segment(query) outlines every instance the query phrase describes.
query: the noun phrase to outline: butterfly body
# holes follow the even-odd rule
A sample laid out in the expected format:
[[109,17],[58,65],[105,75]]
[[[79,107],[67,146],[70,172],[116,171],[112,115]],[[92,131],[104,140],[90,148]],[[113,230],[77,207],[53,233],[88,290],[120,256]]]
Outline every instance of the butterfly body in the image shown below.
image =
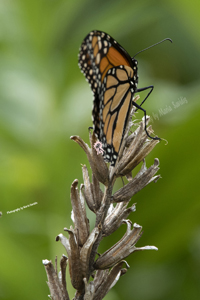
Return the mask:
[[94,96],[93,109],[92,113],[93,119],[94,131],[102,145],[104,152],[104,159],[113,166],[115,165],[123,140],[127,123],[129,119],[130,113],[133,103],[133,99],[134,95],[137,90],[138,79],[137,70],[137,60],[131,58],[129,54],[114,39],[104,32],[98,31],[92,31],[85,38],[81,46],[79,54],[79,66],[90,85]]

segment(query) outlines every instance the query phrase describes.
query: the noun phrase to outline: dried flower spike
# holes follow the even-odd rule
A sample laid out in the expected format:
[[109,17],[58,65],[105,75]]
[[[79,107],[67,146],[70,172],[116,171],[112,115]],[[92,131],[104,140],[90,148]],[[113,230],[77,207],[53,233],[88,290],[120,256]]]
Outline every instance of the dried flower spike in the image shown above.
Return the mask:
[[[51,263],[47,263],[46,271],[49,279],[48,283],[53,300],[69,299],[65,283],[65,273],[67,264],[68,263],[71,282],[72,286],[77,290],[73,300],[101,300],[125,273],[129,267],[124,259],[132,253],[136,251],[147,250],[157,250],[155,246],[136,247],[136,244],[142,234],[142,227],[134,222],[133,226],[131,221],[127,219],[131,213],[136,211],[136,204],[129,205],[131,198],[142,189],[153,181],[155,182],[161,177],[156,174],[159,169],[159,160],[155,159],[154,164],[148,168],[146,167],[145,158],[148,154],[156,145],[159,141],[147,139],[144,129],[144,119],[131,135],[125,134],[121,153],[118,158],[115,167],[107,166],[101,153],[98,154],[94,146],[98,142],[94,133],[89,132],[90,147],[79,137],[74,136],[70,137],[79,144],[86,153],[92,172],[91,179],[86,165],[82,165],[83,182],[80,186],[80,192],[78,188],[78,180],[74,180],[71,186],[72,220],[75,228],[65,229],[69,235],[69,239],[62,234],[59,234],[56,239],[61,241],[66,250],[68,258],[66,264],[64,261],[61,265],[60,277],[58,276]],[[103,238],[112,235],[124,222],[127,226],[127,230],[123,237],[114,245],[104,253],[96,257],[99,245]],[[129,182],[113,194],[113,187],[116,179],[121,176],[126,176]],[[90,231],[89,221],[86,214],[85,203],[95,215],[96,219],[94,228]],[[142,161],[141,169],[135,177],[132,177],[132,170]],[[103,192],[102,183],[105,187]]]

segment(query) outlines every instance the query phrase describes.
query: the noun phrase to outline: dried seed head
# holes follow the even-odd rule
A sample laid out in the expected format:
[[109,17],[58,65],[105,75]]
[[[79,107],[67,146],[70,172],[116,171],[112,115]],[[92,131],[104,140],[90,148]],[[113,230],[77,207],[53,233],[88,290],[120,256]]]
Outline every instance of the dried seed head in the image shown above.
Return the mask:
[[130,200],[133,195],[134,195],[142,189],[151,182],[152,182],[152,178],[157,179],[158,179],[159,175],[155,177],[153,177],[157,172],[159,169],[159,160],[155,159],[154,165],[152,165],[148,170],[146,167],[145,160],[142,167],[140,171],[134,178],[130,180],[128,184],[127,184],[116,192],[114,194],[112,198],[113,203],[114,202],[118,202]]
[[126,221],[127,226],[127,230],[125,234],[119,242],[117,243],[98,258],[94,265],[95,269],[105,269],[109,268],[113,266],[135,251],[151,249],[155,249],[157,247],[152,246],[145,247],[140,248],[136,248],[135,245],[141,236],[141,232],[142,228],[141,226],[135,223],[132,230],[131,227],[132,223],[128,220],[124,220],[125,223]]
[[65,229],[69,234],[69,240],[61,234],[58,235],[56,240],[58,241],[60,238],[61,243],[63,244],[67,251],[68,257],[69,266],[69,270],[72,286],[79,291],[83,290],[84,287],[83,278],[81,266],[80,256],[80,252],[79,247],[77,243],[75,234],[73,229],[71,228],[70,230],[66,228]]
[[88,171],[86,166],[85,164],[82,168],[82,169],[84,184],[85,185],[81,186],[81,190],[85,199],[86,202],[88,206],[91,211],[96,212],[96,208],[93,196],[92,187],[91,185],[89,176]]
[[128,269],[129,267],[126,261],[121,261],[110,270],[111,271],[105,270],[98,270],[96,274],[97,275],[99,275],[99,281],[95,280],[94,281],[95,291],[95,295],[93,300],[96,300],[103,299],[105,296],[114,285],[116,284],[120,277],[121,276],[125,273],[127,269],[122,268],[124,265],[125,264]]
[[90,256],[91,254],[92,248],[95,242],[98,237],[99,233],[99,228],[97,227],[95,227],[92,231],[88,238],[86,242],[83,246],[80,252],[80,260],[83,277],[85,277],[88,281],[90,273],[89,274],[90,269],[89,271],[90,263],[89,265],[90,260]]
[[82,148],[85,152],[86,154],[91,167],[92,171],[97,179],[98,180],[106,186],[108,185],[109,179],[109,175],[107,166],[105,162],[104,161],[102,154],[99,154],[99,156],[94,148],[94,145],[97,140],[96,136],[95,135],[93,131],[93,134],[89,133],[90,138],[91,148],[79,137],[77,136],[71,136],[71,139],[78,143]]
[[71,186],[71,199],[73,215],[73,219],[75,226],[75,230],[78,231],[78,245],[81,246],[85,243],[89,235],[89,227],[88,220],[86,214],[85,206],[83,198],[79,196],[78,190],[77,185],[78,187],[78,180],[74,180],[74,181]]
[[[153,140],[148,138],[146,134],[145,127],[145,120],[143,119],[138,128],[130,135],[126,134],[124,140],[124,148],[120,150],[118,162],[114,168],[111,168],[110,174],[110,178],[113,180],[118,177],[123,176],[127,176],[130,178],[131,171],[144,159],[155,146],[160,141],[158,140]],[[147,129],[147,131],[152,133],[152,129],[150,125]],[[147,115],[147,123],[148,123],[150,119]]]
[[136,207],[134,203],[131,207],[127,208],[128,202],[119,202],[115,207],[115,209],[113,206],[113,210],[109,212],[105,220],[103,228],[103,237],[108,236],[118,229],[122,224],[124,219],[126,219],[129,215],[132,212],[136,211]]
[[98,156],[96,149],[95,151],[94,144],[96,143],[97,139],[95,135],[94,130],[92,134],[91,135],[91,131],[89,134],[91,147],[91,152],[92,160],[90,164],[91,166],[91,168],[96,178],[107,187],[109,180],[109,175],[108,168],[106,164],[102,155],[103,154],[99,154]]

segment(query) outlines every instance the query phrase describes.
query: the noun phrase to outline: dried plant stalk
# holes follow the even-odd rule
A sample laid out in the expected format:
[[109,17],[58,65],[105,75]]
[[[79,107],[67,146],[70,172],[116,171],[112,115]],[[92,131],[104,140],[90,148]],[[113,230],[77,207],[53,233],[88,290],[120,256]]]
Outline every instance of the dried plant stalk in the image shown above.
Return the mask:
[[[152,181],[156,182],[161,176],[155,175],[159,169],[159,160],[155,159],[154,164],[149,168],[146,167],[145,158],[156,145],[160,141],[147,139],[143,120],[135,131],[130,135],[128,135],[129,127],[128,125],[116,165],[109,168],[104,161],[102,154],[97,154],[94,145],[97,140],[95,134],[90,132],[89,135],[91,148],[79,136],[72,136],[71,139],[78,143],[86,153],[92,172],[92,179],[90,179],[87,167],[83,165],[82,169],[84,185],[82,183],[78,192],[78,180],[74,180],[71,187],[72,219],[74,226],[69,229],[65,228],[69,235],[67,239],[63,234],[59,234],[56,239],[61,241],[67,252],[68,259],[63,255],[60,264],[61,270],[58,276],[51,262],[47,260],[42,261],[46,269],[51,297],[53,300],[70,299],[66,287],[65,273],[68,261],[71,283],[76,290],[76,294],[73,300],[101,300],[117,282],[121,276],[125,274],[129,266],[124,260],[127,256],[136,251],[147,250],[158,250],[153,246],[147,246],[138,248],[135,246],[141,235],[142,227],[137,224],[133,224],[127,219],[130,213],[136,210],[135,204],[127,207],[132,197]],[[123,237],[114,245],[96,259],[97,250],[101,241],[104,237],[109,236],[120,227],[124,222],[127,226],[127,230]],[[112,192],[115,181],[119,176],[126,176],[129,182],[112,195]],[[96,219],[95,226],[90,233],[89,222],[86,215],[85,203],[92,212],[96,214]],[[136,176],[132,179],[132,170],[143,160],[142,167]],[[100,183],[104,184],[104,191],[101,190]],[[152,131],[151,126],[147,130]],[[90,280],[92,276],[94,280]]]

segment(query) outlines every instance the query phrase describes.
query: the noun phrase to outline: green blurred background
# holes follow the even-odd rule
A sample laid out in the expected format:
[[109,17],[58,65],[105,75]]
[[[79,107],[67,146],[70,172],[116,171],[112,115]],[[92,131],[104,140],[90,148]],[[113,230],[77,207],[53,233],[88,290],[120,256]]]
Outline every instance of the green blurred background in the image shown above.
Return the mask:
[[[82,184],[81,164],[87,163],[86,157],[82,150],[70,139],[70,135],[79,135],[88,142],[88,128],[91,124],[92,95],[89,86],[78,68],[77,59],[80,44],[87,33],[94,29],[105,31],[115,38],[132,56],[140,50],[167,37],[173,39],[173,44],[166,42],[138,55],[139,79],[139,88],[154,84],[155,90],[143,106],[152,117],[153,127],[157,135],[168,140],[168,146],[163,142],[158,145],[147,158],[147,166],[152,165],[155,157],[160,159],[160,173],[163,177],[155,184],[151,184],[135,196],[130,203],[137,202],[137,211],[130,216],[131,220],[143,226],[144,233],[137,246],[156,245],[160,250],[134,253],[127,260],[131,267],[106,297],[107,300],[155,300],[200,299],[200,209],[198,176],[200,164],[199,156],[200,82],[200,40],[199,36],[200,20],[200,2],[196,0],[139,1],[97,0],[0,0],[0,210],[3,214],[0,220],[0,299],[8,300],[21,299],[46,299],[49,292],[46,282],[46,275],[41,259],[54,259],[57,254],[59,259],[64,251],[63,245],[55,242],[55,236],[71,225],[70,185],[76,177]],[[104,251],[120,238],[126,229],[125,225],[110,238],[103,241],[100,251]],[[35,202],[39,204],[14,213],[7,212]],[[68,278],[68,286],[71,298],[75,295]],[[170,107],[171,111],[161,116],[160,111]],[[173,101],[177,106],[181,99],[185,99],[180,107],[174,108]],[[94,216],[89,212],[92,227]],[[116,189],[122,185],[120,180]],[[138,118],[144,116],[138,112]],[[146,95],[141,93],[141,99]],[[155,118],[156,113],[160,119]]]

